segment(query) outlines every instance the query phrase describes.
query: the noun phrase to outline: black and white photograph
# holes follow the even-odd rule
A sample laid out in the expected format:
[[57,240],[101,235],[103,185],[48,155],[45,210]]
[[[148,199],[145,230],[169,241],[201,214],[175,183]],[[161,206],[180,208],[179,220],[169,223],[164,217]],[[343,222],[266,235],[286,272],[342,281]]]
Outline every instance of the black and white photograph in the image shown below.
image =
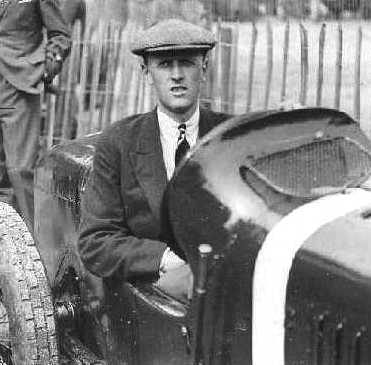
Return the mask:
[[371,0],[0,0],[0,365],[371,365]]

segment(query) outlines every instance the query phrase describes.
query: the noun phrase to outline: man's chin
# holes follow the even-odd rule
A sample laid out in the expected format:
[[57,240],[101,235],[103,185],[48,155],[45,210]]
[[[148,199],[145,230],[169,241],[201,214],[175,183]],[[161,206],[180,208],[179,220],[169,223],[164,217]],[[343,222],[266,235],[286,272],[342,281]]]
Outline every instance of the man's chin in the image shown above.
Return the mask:
[[185,103],[180,102],[179,103],[175,103],[169,106],[169,111],[170,109],[173,113],[182,114],[186,113],[195,108],[195,104],[191,104],[188,102],[183,102]]
[[180,107],[175,107],[171,109],[172,112],[178,114],[184,114],[188,112],[188,111],[192,109],[192,107],[178,106]]
[[166,103],[168,104],[161,103],[161,108],[162,110],[170,115],[179,116],[184,116],[187,118],[191,116],[195,110],[196,107],[198,103],[190,103],[189,101],[185,102],[187,101],[181,102],[179,99],[178,103]]

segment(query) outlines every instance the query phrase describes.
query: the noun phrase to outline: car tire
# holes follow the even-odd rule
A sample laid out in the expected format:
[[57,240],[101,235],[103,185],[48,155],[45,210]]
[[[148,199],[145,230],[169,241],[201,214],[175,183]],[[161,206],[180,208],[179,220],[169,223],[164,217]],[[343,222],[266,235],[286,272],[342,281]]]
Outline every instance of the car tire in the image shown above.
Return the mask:
[[[0,203],[0,307],[2,307],[1,333],[0,344],[2,349],[9,347],[12,355],[9,357],[0,352],[0,364],[15,365],[57,365],[59,360],[55,324],[53,303],[50,289],[40,257],[31,235],[23,221],[11,206],[5,203]],[[3,338],[7,328],[8,330],[8,338]]]

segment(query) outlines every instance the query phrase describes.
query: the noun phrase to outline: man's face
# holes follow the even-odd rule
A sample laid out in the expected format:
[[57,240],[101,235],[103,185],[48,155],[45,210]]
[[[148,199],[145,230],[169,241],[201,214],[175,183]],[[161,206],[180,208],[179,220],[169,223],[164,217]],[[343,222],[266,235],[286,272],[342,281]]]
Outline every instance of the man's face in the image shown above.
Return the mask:
[[142,66],[144,71],[148,76],[149,82],[155,86],[159,104],[163,111],[173,117],[179,120],[187,120],[193,113],[197,107],[201,84],[205,77],[207,62],[204,55],[199,52],[183,51],[157,53],[148,55],[146,64]]

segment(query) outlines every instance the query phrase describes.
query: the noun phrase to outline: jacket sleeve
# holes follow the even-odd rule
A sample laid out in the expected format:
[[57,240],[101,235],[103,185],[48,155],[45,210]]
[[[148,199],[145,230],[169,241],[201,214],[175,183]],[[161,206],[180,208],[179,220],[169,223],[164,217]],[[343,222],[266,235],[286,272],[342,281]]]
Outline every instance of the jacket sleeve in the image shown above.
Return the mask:
[[67,57],[71,49],[71,34],[70,29],[63,17],[60,6],[58,0],[40,0],[40,10],[43,24],[46,29],[47,35],[47,39],[46,52],[55,56],[62,61]]
[[131,234],[126,222],[124,204],[120,184],[120,163],[121,155],[109,138],[103,136],[97,146],[93,162],[93,169],[87,182],[85,190],[82,196],[80,232],[78,245],[81,258],[88,270],[101,277],[107,277],[116,276],[125,280],[142,277],[151,278],[157,278],[159,271],[162,256],[166,248],[166,244],[160,241],[136,237]]

